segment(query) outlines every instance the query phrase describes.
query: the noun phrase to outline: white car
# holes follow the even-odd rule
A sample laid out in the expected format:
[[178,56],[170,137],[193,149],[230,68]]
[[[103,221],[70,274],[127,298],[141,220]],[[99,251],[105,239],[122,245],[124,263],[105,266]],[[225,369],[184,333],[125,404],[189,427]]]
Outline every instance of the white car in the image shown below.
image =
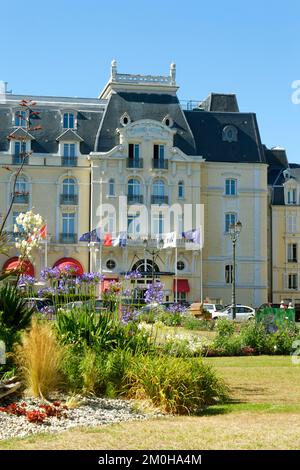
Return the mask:
[[212,314],[212,317],[217,313],[223,310],[224,308],[224,306],[220,304],[206,303],[204,303],[203,306],[204,309],[208,311],[208,312]]
[[[236,321],[240,322],[244,321],[248,321],[254,318],[255,318],[255,309],[251,307],[243,305],[236,305]],[[232,306],[230,305],[224,309],[213,314],[212,315],[212,319],[215,320],[219,318],[224,318],[231,319],[231,321],[233,316],[232,313]]]

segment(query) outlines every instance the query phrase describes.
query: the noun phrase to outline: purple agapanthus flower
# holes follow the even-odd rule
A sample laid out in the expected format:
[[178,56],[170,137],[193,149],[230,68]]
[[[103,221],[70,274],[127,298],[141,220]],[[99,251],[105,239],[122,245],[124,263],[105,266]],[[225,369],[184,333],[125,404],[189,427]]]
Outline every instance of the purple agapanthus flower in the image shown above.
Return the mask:
[[79,276],[78,278],[79,284],[80,282],[90,284],[96,284],[102,281],[104,277],[99,273],[97,272],[92,272],[88,273],[86,272]]
[[187,308],[181,304],[179,303],[174,303],[174,304],[170,306],[167,310],[170,313],[177,314],[175,313],[185,314],[187,312]]
[[163,288],[164,288],[163,284],[159,282],[155,282],[155,283],[150,285],[145,294],[145,301],[147,304],[156,303],[161,304],[163,300],[164,296]]
[[35,284],[36,280],[35,278],[29,275],[24,274],[22,275],[21,275],[18,281],[17,287],[27,286],[33,286]]
[[121,320],[123,324],[127,324],[131,322],[133,322],[137,320],[140,314],[137,310],[132,311],[126,307],[125,307],[123,311],[122,312],[122,316]]
[[59,279],[61,275],[61,274],[60,270],[56,267],[52,268],[46,268],[41,271],[41,278],[44,280]]
[[135,270],[136,271],[127,272],[125,275],[125,279],[128,280],[132,280],[139,279],[143,276],[142,275],[139,271]]

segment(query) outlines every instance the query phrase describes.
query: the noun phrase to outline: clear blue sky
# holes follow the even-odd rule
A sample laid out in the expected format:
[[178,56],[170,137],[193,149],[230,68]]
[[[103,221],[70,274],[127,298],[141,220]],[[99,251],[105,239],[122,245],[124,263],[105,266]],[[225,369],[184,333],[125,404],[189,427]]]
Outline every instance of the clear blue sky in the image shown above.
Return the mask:
[[116,0],[112,1],[92,0],[50,0],[14,0],[0,3],[0,80],[8,81],[13,93],[92,97],[97,96],[109,77],[111,60],[115,58],[118,62],[118,71],[125,73],[168,74],[170,61],[175,61],[177,65],[177,81],[180,86],[179,99],[202,99],[211,91],[237,93],[241,111],[252,111],[257,113],[262,140],[268,146],[282,146],[286,148],[291,162],[300,162],[300,106],[291,102],[291,83],[300,78],[300,43],[299,38],[300,0],[252,0],[246,3],[241,0],[187,0],[183,2],[166,0]]

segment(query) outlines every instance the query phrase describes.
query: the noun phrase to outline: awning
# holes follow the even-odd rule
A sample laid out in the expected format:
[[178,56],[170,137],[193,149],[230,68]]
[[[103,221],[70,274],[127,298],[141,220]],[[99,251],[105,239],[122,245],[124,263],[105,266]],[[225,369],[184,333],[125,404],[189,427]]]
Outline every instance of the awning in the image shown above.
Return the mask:
[[[180,293],[183,292],[189,292],[190,290],[189,283],[187,279],[177,279],[177,282],[174,278],[173,283],[173,292],[177,292],[176,291]],[[177,284],[177,290],[176,287],[176,282]]]
[[76,276],[81,276],[84,272],[83,268],[80,262],[75,259],[71,258],[62,258],[56,262],[53,267],[57,267],[60,271],[64,271],[68,272],[72,275],[73,274]]
[[117,277],[115,278],[104,278],[103,282],[102,280],[101,288],[102,292],[104,292],[108,290],[109,290],[109,289],[111,282],[118,282],[119,279]]
[[13,257],[6,261],[4,265],[3,266],[3,271],[11,271],[19,269],[22,267],[22,273],[30,276],[34,277],[35,271],[34,272],[34,267],[30,261],[23,261],[22,266],[21,265],[18,257]]

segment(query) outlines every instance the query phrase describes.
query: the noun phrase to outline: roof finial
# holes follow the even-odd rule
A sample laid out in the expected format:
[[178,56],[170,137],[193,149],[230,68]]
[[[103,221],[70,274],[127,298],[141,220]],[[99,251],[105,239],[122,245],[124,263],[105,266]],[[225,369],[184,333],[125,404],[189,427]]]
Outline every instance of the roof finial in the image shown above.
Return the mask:
[[117,70],[117,62],[114,58],[111,63],[111,78],[114,82],[116,80]]
[[170,71],[171,83],[172,85],[176,85],[176,65],[173,61],[170,66]]

